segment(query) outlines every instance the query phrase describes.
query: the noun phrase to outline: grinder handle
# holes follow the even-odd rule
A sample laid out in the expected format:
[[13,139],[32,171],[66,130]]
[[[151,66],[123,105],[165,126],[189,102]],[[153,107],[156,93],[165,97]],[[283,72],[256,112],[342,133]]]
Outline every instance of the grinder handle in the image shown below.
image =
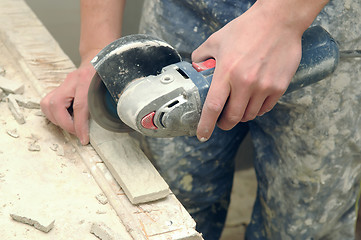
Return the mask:
[[340,56],[338,44],[328,32],[320,26],[315,26],[306,30],[303,35],[302,40],[302,57],[298,68],[285,94],[292,92],[309,85],[317,82],[325,78],[334,72],[338,64]]
[[[337,43],[327,31],[320,26],[315,26],[307,29],[302,36],[302,55],[300,64],[285,94],[292,92],[317,82],[325,78],[335,71],[339,61],[339,48]],[[203,104],[212,80],[214,70],[216,63],[215,59],[212,58],[200,63],[191,63],[197,73],[203,77],[195,77],[193,73],[189,75],[196,85],[200,94],[202,103]],[[202,79],[202,81],[198,80]]]

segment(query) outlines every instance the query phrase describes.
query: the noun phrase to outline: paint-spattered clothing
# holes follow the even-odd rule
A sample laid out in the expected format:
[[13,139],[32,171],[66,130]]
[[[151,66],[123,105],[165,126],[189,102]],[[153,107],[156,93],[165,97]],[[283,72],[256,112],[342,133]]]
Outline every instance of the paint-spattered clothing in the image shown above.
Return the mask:
[[[234,165],[233,158],[238,146],[249,128],[251,132],[256,154],[254,164],[258,181],[258,192],[251,221],[246,234],[247,239],[354,239],[355,208],[361,174],[361,61],[357,59],[341,60],[335,74],[321,82],[283,97],[272,111],[246,124],[239,124],[232,130],[227,132],[216,129],[210,140],[205,143],[200,143],[193,137],[179,137],[172,139],[146,139],[148,151],[156,164],[176,195],[194,217],[206,240],[218,239],[224,224],[233,178]],[[230,0],[146,0],[141,26],[141,32],[160,37],[175,47],[185,58],[214,32],[244,12],[252,5],[254,1]],[[332,0],[313,23],[326,28],[340,44],[340,49],[361,49],[361,0]]]

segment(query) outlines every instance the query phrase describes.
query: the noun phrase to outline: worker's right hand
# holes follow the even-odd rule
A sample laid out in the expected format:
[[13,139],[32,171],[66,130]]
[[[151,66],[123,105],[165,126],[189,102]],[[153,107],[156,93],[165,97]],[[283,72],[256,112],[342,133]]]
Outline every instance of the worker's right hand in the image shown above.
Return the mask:
[[[89,59],[83,62],[78,69],[68,74],[63,83],[58,87],[49,93],[42,99],[40,104],[43,112],[50,121],[68,132],[77,136],[83,146],[89,143],[88,125],[89,111],[88,113],[87,97],[89,86],[92,78],[95,73],[95,70],[91,64]],[[72,114],[68,109],[72,106]]]
[[303,33],[326,3],[326,1],[298,0],[258,0],[250,9],[240,16],[227,24],[209,37],[206,41],[193,52],[191,61],[200,62],[210,58],[216,59],[216,65],[211,85],[206,98],[197,130],[197,136],[200,141],[205,141],[210,138],[216,124],[220,129],[229,130],[240,122],[247,122],[271,110],[286,90],[299,65],[302,53],[301,38]]

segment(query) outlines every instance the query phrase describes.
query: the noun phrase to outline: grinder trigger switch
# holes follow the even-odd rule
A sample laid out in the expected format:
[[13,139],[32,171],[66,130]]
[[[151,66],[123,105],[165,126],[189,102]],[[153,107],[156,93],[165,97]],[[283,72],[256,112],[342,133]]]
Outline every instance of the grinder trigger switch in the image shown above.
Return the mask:
[[147,129],[155,130],[158,129],[156,125],[154,124],[154,120],[155,112],[152,112],[146,115],[141,119],[141,123],[142,127],[146,128]]
[[204,71],[210,69],[215,68],[216,64],[216,60],[212,58],[211,58],[207,60],[199,63],[192,62],[192,65],[194,69],[198,72]]

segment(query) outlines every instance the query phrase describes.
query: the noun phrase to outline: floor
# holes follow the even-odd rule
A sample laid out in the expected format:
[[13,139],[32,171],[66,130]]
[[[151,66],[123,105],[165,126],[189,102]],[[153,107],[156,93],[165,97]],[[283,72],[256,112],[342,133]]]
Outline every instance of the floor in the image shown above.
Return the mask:
[[257,185],[253,168],[238,170],[235,175],[234,187],[231,198],[231,204],[227,218],[226,225],[222,235],[221,240],[237,240],[244,239],[245,230],[250,218],[253,206],[254,199],[256,194],[256,189]]
[[256,178],[252,162],[253,150],[252,144],[250,140],[250,136],[248,135],[243,142],[238,151],[236,158],[236,169],[233,186],[230,205],[225,228],[221,237],[221,240],[239,240],[244,238],[245,230],[251,216],[254,201],[256,194],[257,185]]

